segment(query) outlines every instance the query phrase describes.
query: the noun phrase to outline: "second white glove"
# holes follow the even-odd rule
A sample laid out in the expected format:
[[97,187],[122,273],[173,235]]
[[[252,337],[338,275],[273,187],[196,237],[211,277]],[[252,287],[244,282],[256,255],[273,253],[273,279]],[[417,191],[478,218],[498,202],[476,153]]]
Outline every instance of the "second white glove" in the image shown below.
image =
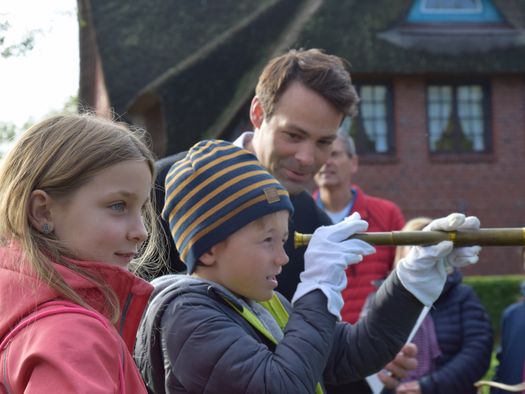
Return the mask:
[[328,301],[328,311],[341,320],[340,311],[343,305],[343,301],[341,293],[347,283],[345,270],[348,265],[360,262],[364,256],[374,253],[375,249],[369,244],[357,239],[346,239],[357,232],[366,231],[368,227],[368,222],[361,220],[359,213],[355,213],[335,225],[319,227],[314,233],[305,253],[305,269],[300,275],[300,281],[292,300],[292,304],[304,295],[316,289],[323,291]]
[[[447,266],[460,267],[476,263],[479,259],[478,255],[481,249],[479,246],[463,247],[454,249],[452,241],[443,241],[438,244],[424,247],[420,246],[411,248],[407,256],[398,262],[396,272],[404,287],[409,291],[426,306],[430,306],[441,294],[447,275]],[[457,213],[453,213],[446,217],[432,221],[423,231],[468,231],[479,230],[480,224],[478,218]]]

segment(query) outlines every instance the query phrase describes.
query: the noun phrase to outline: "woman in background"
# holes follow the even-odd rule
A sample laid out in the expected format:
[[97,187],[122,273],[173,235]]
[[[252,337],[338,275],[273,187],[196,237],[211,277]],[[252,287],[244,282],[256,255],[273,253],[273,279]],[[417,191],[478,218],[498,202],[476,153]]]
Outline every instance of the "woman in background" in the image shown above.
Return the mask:
[[[413,340],[418,346],[418,368],[410,373],[396,389],[395,393],[410,394],[432,394],[436,393],[459,394],[473,394],[477,392],[473,384],[480,379],[489,368],[493,343],[493,337],[491,324],[487,312],[472,288],[462,283],[462,276],[458,269],[449,267],[447,280],[442,293],[432,306],[429,313],[420,327]],[[407,222],[403,230],[408,231],[421,230],[431,222],[431,218],[419,217]],[[399,247],[396,251],[396,263],[406,255],[409,247]]]

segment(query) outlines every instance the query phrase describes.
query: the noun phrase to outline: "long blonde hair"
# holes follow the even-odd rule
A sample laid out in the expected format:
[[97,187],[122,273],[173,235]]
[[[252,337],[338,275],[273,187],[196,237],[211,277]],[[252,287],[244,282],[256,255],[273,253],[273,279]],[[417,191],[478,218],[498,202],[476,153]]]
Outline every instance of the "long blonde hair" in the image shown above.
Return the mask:
[[[146,161],[154,180],[154,158],[143,139],[145,132],[133,131],[121,123],[99,118],[92,115],[83,115],[60,115],[49,118],[35,125],[22,134],[3,162],[0,171],[0,239],[5,244],[15,240],[19,243],[26,257],[27,262],[38,276],[67,299],[84,306],[89,307],[77,293],[62,278],[50,262],[53,261],[69,268],[97,283],[107,300],[108,306],[108,315],[113,322],[117,320],[120,313],[117,297],[111,288],[101,280],[68,260],[77,258],[67,250],[53,234],[45,234],[30,224],[28,210],[31,193],[38,189],[45,191],[53,198],[66,198],[79,188],[87,183],[99,172],[111,166],[127,160]],[[152,190],[150,200],[143,209],[144,221],[149,233],[149,240],[142,246],[140,255],[134,263],[134,268],[159,261],[158,255],[160,236],[153,204],[154,194]]]

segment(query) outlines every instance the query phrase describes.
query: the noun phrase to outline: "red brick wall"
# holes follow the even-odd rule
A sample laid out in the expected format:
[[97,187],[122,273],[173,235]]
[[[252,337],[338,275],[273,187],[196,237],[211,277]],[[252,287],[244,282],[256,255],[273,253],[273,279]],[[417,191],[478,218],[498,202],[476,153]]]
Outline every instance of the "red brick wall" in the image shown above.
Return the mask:
[[[426,82],[424,78],[404,77],[394,79],[394,101],[395,129],[397,153],[395,161],[386,163],[370,162],[363,158],[355,181],[368,193],[393,200],[400,205],[407,219],[422,215],[436,217],[459,211],[479,217],[483,227],[525,227],[525,89],[523,77],[517,76],[495,76],[490,79],[492,116],[490,120],[493,145],[493,153],[471,162],[462,157],[457,157],[450,161],[432,159],[427,149],[426,120]],[[482,251],[480,263],[465,270],[465,274],[503,274],[523,272],[520,247],[487,247]]]

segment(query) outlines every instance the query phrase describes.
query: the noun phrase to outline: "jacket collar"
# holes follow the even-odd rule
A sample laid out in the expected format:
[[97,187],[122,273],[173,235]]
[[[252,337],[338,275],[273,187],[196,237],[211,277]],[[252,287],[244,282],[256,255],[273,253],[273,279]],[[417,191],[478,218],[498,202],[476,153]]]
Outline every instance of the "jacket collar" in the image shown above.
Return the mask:
[[354,196],[354,202],[352,210],[349,214],[352,212],[358,212],[363,220],[367,220],[369,216],[369,211],[367,202],[364,194],[360,187],[354,184],[353,184],[351,189],[355,191]]
[[[358,212],[363,220],[367,219],[369,215],[368,205],[366,200],[365,195],[358,185],[352,184],[351,188],[354,192],[354,200],[351,211],[347,213],[349,215],[354,212]],[[320,194],[319,189],[316,189],[312,195],[315,201],[319,198]]]
[[[38,305],[60,297],[58,293],[46,283],[42,282],[27,264],[23,264],[24,255],[17,244],[13,243],[0,249],[0,268],[3,272],[0,278],[0,310],[8,312],[0,325],[0,337],[4,336],[6,331],[15,322],[33,311]],[[99,262],[70,260],[73,264],[85,269],[108,284],[114,291],[119,301],[121,312],[121,317],[115,327],[123,337],[128,347],[132,349],[135,339],[135,334],[143,312],[153,288],[149,283],[139,278],[127,270],[118,266]],[[68,285],[74,289],[93,309],[107,316],[105,299],[101,291],[93,281],[66,267],[56,263],[52,263],[54,267]],[[16,305],[9,309],[8,305]]]

